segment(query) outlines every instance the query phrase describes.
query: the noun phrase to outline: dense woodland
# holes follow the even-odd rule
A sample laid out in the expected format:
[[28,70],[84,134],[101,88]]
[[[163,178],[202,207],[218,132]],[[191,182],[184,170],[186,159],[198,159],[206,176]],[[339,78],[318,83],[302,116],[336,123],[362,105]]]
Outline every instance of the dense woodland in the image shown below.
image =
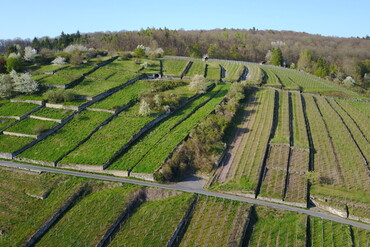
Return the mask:
[[[80,43],[92,48],[113,51],[132,51],[140,44],[154,49],[161,47],[167,55],[173,55],[197,57],[208,54],[210,58],[214,58],[258,62],[264,61],[273,64],[304,70],[311,73],[334,80],[342,81],[348,76],[354,78],[358,84],[364,87],[369,87],[370,57],[370,41],[368,37],[362,38],[346,38],[328,37],[290,31],[262,31],[254,29],[247,30],[231,29],[202,30],[194,31],[159,29],[147,29],[139,31],[101,32],[82,34],[78,33],[72,34],[62,33],[58,38],[35,38],[31,41],[18,39],[10,40],[0,40],[0,53],[9,53],[13,51],[8,49],[16,44],[23,46],[31,46],[38,49],[43,54],[48,54],[55,51],[59,51],[73,43]],[[279,51],[282,57],[276,62],[272,61],[274,51]]]

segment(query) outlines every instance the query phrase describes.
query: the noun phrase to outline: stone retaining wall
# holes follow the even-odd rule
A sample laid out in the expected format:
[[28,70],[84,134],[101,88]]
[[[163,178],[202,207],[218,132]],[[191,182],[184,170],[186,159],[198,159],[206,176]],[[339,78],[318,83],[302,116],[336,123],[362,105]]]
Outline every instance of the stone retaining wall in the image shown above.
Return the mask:
[[55,119],[43,117],[32,115],[30,115],[29,118],[36,119],[40,120],[51,121],[59,123],[62,123],[63,120],[61,119]]
[[45,102],[42,100],[26,100],[14,99],[10,99],[10,102],[17,102],[26,103],[30,103],[40,105],[44,105]]
[[3,131],[4,136],[5,135],[8,135],[22,137],[27,137],[37,139],[38,137],[37,135],[33,135],[20,133],[5,131]]
[[154,176],[153,174],[147,173],[140,173],[130,172],[129,175],[129,177],[131,177],[145,180],[150,181],[155,181]]

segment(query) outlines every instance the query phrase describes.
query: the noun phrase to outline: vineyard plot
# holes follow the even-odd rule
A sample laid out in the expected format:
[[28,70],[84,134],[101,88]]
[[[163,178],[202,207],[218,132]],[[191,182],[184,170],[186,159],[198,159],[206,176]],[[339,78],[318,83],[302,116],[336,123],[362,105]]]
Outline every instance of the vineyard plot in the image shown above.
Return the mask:
[[179,246],[240,246],[243,236],[243,230],[248,218],[250,205],[244,203],[203,196],[200,196],[193,213],[186,232],[180,242]]
[[239,190],[254,194],[261,172],[262,166],[268,143],[272,126],[275,100],[275,90],[262,90],[257,92],[252,102],[246,106],[245,111],[249,111],[250,113],[247,117],[242,127],[243,131],[239,133],[237,143],[230,152],[232,156],[227,164],[222,168],[223,170],[220,177],[218,185],[220,189],[229,190]]

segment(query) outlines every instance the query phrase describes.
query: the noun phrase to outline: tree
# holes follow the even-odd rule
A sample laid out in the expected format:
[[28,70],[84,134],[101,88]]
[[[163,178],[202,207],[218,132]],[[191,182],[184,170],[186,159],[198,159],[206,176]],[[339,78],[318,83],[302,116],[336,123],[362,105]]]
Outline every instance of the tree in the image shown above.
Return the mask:
[[198,93],[205,93],[207,87],[206,83],[206,79],[201,75],[195,75],[189,85],[190,89],[193,90],[194,90]]
[[149,103],[148,103],[144,100],[142,100],[140,106],[139,110],[139,114],[143,116],[147,116],[149,115],[151,111]]
[[316,66],[317,68],[314,73],[315,75],[320,77],[324,77],[328,76],[330,71],[328,62],[322,57],[319,57],[316,63]]
[[25,48],[24,60],[27,61],[31,61],[33,60],[35,56],[34,49],[32,47],[28,46],[26,47]]
[[190,51],[189,55],[190,53],[190,57],[196,58],[200,58],[202,57],[202,53],[198,44],[195,44],[195,45],[191,47]]
[[8,74],[0,74],[0,98],[7,98],[11,96],[12,95],[13,83],[12,77]]
[[32,79],[29,73],[26,73],[18,75],[15,70],[14,72],[14,70],[10,72],[10,76],[11,76],[14,82],[13,85],[13,90],[17,92],[29,94],[31,94],[38,91],[38,82]]
[[312,68],[312,62],[313,64],[312,55],[311,51],[305,49],[303,50],[302,50],[299,56],[299,58],[297,64],[297,68],[298,70],[302,70],[307,72],[311,72]]
[[18,71],[22,70],[24,63],[23,65],[23,60],[21,58],[13,57],[8,57],[6,61],[6,68],[7,72],[9,72],[14,71],[12,70]]
[[50,63],[56,66],[61,65],[62,65],[66,64],[65,60],[67,60],[63,57],[59,56],[57,57]]
[[281,49],[278,47],[274,47],[272,50],[271,58],[270,63],[271,64],[277,66],[282,66],[284,61],[284,60]]
[[145,55],[146,50],[144,46],[142,45],[138,45],[134,51],[133,56],[138,57],[144,57]]
[[5,58],[1,57],[0,58],[0,73],[6,73],[6,62]]

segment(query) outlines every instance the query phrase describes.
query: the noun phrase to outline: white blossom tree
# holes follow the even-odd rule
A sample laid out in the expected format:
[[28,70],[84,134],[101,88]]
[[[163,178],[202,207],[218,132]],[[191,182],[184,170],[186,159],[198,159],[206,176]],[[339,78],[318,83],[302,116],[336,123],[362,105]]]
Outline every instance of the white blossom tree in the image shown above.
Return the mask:
[[27,61],[32,61],[34,59],[35,55],[34,49],[32,47],[28,46],[26,47],[25,48],[24,60]]
[[139,114],[143,116],[147,116],[149,115],[151,111],[149,103],[148,103],[144,100],[142,100],[140,106],[139,110]]
[[84,52],[86,52],[90,50],[86,47],[82,45],[78,44],[73,44],[68,46],[62,51],[69,53],[73,53],[77,51]]
[[62,65],[66,64],[66,60],[65,62],[66,59],[63,57],[59,56],[57,57],[50,63],[56,66]]
[[201,75],[195,75],[189,85],[190,89],[193,90],[194,90],[198,93],[205,93],[207,87],[206,83],[206,79]]
[[11,71],[10,75],[12,78],[14,83],[13,84],[13,90],[17,92],[29,94],[33,93],[38,91],[38,82],[32,79],[29,73],[26,73],[18,75],[14,70],[12,71]]

